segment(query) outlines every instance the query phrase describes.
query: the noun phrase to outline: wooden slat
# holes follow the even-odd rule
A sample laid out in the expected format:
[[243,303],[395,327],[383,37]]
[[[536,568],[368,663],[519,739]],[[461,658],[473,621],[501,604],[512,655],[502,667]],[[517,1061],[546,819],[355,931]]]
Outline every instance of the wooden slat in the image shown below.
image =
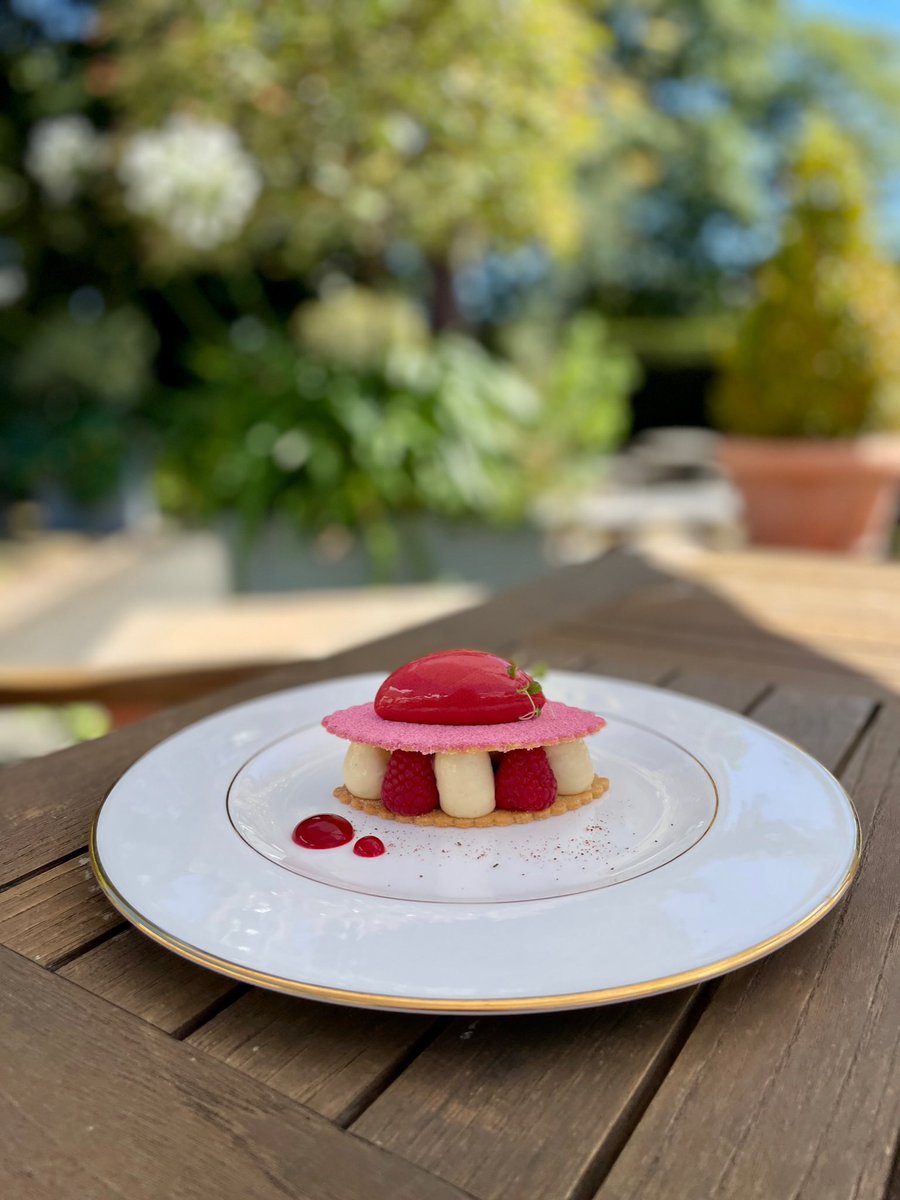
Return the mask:
[[745,585],[763,591],[773,581],[792,587],[816,589],[838,594],[852,594],[897,587],[900,582],[900,565],[855,560],[844,556],[794,550],[776,550],[744,549],[734,552],[711,552],[700,549],[672,546],[668,548],[657,545],[651,549],[649,557],[662,571],[673,572],[716,586]]
[[697,997],[693,989],[642,1002],[574,1013],[456,1022],[352,1125],[354,1132],[401,1155],[486,1200],[518,1200],[523,1197],[562,1200],[576,1195],[592,1172],[620,1145],[636,1111],[642,1109],[675,1052]]
[[625,656],[638,662],[667,661],[703,673],[728,673],[763,682],[794,683],[841,693],[869,694],[875,697],[888,699],[900,692],[900,668],[881,662],[870,664],[865,669],[801,648],[799,655],[786,652],[776,639],[764,640],[748,651],[731,650],[726,639],[719,643],[705,638],[700,630],[686,635],[675,627],[666,634],[661,633],[652,638],[633,630],[614,630],[592,627],[580,631],[570,628],[554,631],[554,640],[582,647],[589,643],[594,658],[601,664],[604,656]]
[[338,1122],[347,1123],[403,1064],[435,1025],[433,1017],[372,1013],[363,1018],[353,1010],[253,990],[187,1039],[194,1046]]
[[676,665],[672,657],[666,654],[654,654],[643,657],[637,655],[625,656],[620,653],[598,652],[594,645],[585,646],[581,659],[580,669],[591,673],[629,681],[660,686],[674,674]]
[[762,653],[767,661],[804,669],[843,670],[894,676],[900,671],[900,652],[876,645],[829,642],[827,654],[816,646],[805,645],[748,623],[736,624],[732,630],[719,631],[692,620],[679,621],[674,611],[670,621],[641,621],[633,614],[622,614],[619,618],[605,612],[561,627],[561,631],[574,640],[590,638],[607,643],[618,644],[621,649],[642,648],[662,653],[676,651],[707,653],[720,651],[735,662],[753,662]]
[[765,698],[755,709],[753,715],[755,720],[801,745],[803,749],[833,770],[837,769],[856,735],[861,731],[874,708],[874,702],[867,696],[835,695],[798,687],[781,686]]
[[543,665],[562,670],[583,671],[638,682],[657,684],[669,677],[675,669],[674,661],[666,654],[652,653],[647,655],[598,652],[591,637],[571,638],[551,630],[514,645],[509,650],[510,657],[527,668],[532,665]]
[[691,670],[682,670],[677,672],[668,685],[673,691],[739,712],[749,712],[757,701],[768,691],[768,684],[736,675],[723,674],[719,675]]
[[126,670],[99,667],[49,668],[0,667],[0,705],[39,704],[57,705],[75,701],[84,701],[112,706],[127,705],[151,710],[164,705],[171,705],[229,687],[273,670],[278,666],[277,662],[260,660],[252,662],[162,670]]
[[820,1200],[824,1197],[882,1200],[889,1180],[900,1120],[900,942],[897,938],[897,847],[900,841],[900,709],[895,706],[882,713],[857,750],[846,774],[867,835],[862,870],[847,905],[779,954],[724,981],[599,1193],[601,1200],[635,1200],[657,1193],[673,1198],[705,1196],[737,1200]]
[[450,646],[473,645],[502,652],[534,631],[581,611],[586,594],[596,603],[626,594],[630,589],[658,576],[656,571],[636,558],[618,555],[568,568],[501,594],[481,605],[320,661],[289,666],[152,717],[99,740],[6,769],[0,775],[0,886],[84,848],[91,817],[114,782],[139,755],[182,727],[228,705],[291,686],[352,673],[393,667],[407,659]]
[[900,570],[887,575],[894,583],[878,593],[852,591],[836,593],[818,586],[801,588],[794,584],[786,586],[773,579],[760,588],[721,575],[711,582],[714,590],[693,580],[672,587],[661,584],[645,588],[625,603],[612,604],[607,610],[610,621],[633,619],[654,629],[669,621],[706,628],[714,638],[745,630],[748,624],[780,637],[823,647],[837,640],[859,645],[872,644],[895,651],[900,645],[900,615],[897,608],[897,596],[900,591]]
[[[746,579],[713,556],[707,556],[705,573],[687,567],[692,577],[666,580],[662,577],[638,588],[628,597],[605,605],[601,612],[584,611],[572,623],[568,633],[580,635],[589,632],[639,647],[646,640],[649,645],[666,644],[672,632],[688,646],[714,648],[745,658],[762,644],[769,654],[779,646],[790,663],[808,668],[810,664],[840,662],[846,669],[877,673],[881,678],[897,679],[900,669],[900,568],[882,568],[880,587],[840,585],[842,575],[835,569],[828,584],[785,582],[774,575],[761,584],[756,578]],[[850,564],[844,564],[843,574],[856,578]]]
[[266,1200],[372,1200],[373,1193],[397,1200],[465,1200],[458,1190],[429,1177],[414,1166],[366,1144],[263,1085],[204,1056],[58,976],[43,970],[8,950],[0,949],[0,1126],[5,1134],[0,1152],[0,1192],[6,1200],[57,1200],[60,1196],[155,1200],[176,1195],[180,1200],[249,1197]]
[[50,967],[124,923],[121,917],[106,901],[99,889],[86,856],[80,856],[0,893],[0,943]]
[[60,974],[169,1033],[179,1033],[195,1023],[202,1015],[237,990],[233,981],[198,967],[172,954],[130,928],[82,955],[60,968]]

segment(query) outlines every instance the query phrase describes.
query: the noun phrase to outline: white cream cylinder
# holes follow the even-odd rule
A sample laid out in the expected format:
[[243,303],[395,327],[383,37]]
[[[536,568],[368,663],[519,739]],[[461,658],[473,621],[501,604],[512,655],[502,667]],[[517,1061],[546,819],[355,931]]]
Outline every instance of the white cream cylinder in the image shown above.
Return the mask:
[[345,755],[343,766],[343,781],[346,788],[354,795],[362,799],[376,800],[380,799],[382,786],[390,757],[390,752],[382,748],[358,743],[351,743]]
[[440,752],[435,754],[434,764],[441,809],[450,816],[458,818],[473,818],[486,815],[495,809],[494,777],[490,755],[486,752],[462,752],[452,753]]
[[550,766],[556,779],[559,793],[565,795],[575,794],[591,788],[594,776],[594,767],[584,740],[578,740],[544,747]]

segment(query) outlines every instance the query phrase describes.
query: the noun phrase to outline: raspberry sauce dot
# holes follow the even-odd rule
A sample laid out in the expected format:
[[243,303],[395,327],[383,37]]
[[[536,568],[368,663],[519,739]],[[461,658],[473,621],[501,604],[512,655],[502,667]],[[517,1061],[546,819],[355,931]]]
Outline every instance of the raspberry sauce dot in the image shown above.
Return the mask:
[[358,856],[366,858],[370,858],[377,857],[385,853],[385,847],[381,839],[375,836],[370,835],[358,839],[354,845],[353,849],[353,853]]
[[293,831],[292,840],[301,847],[313,849],[324,849],[335,848],[346,844],[352,840],[354,833],[351,823],[343,817],[332,814],[316,814],[301,821]]

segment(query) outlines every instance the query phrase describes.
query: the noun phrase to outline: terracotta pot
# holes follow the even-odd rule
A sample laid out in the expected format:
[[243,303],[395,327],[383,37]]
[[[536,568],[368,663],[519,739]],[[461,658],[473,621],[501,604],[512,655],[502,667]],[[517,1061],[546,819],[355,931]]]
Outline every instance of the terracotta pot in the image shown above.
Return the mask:
[[900,494],[900,437],[867,437],[851,440],[804,440],[751,438],[728,436],[721,439],[717,452],[718,464],[729,474],[744,498],[744,518],[751,543],[798,547],[870,557],[885,555],[897,517]]

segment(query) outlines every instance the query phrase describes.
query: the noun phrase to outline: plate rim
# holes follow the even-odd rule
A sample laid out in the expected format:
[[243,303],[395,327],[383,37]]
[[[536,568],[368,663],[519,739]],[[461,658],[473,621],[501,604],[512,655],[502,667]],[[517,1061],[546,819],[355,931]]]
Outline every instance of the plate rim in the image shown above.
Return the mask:
[[[403,996],[333,987],[296,980],[243,966],[205,951],[164,930],[135,909],[118,890],[105,871],[97,845],[97,831],[101,815],[110,793],[106,794],[91,823],[88,851],[90,865],[103,894],[128,922],[153,941],[186,960],[229,978],[280,993],[356,1008],[419,1013],[485,1015],[522,1014],[599,1006],[652,996],[710,980],[750,964],[789,944],[825,917],[847,893],[859,870],[862,851],[862,831],[856,807],[840,780],[797,743],[743,715],[730,713],[764,731],[766,735],[795,749],[818,766],[833,781],[846,802],[855,830],[854,848],[847,870],[835,889],[810,912],[777,933],[734,954],[682,971],[628,984],[576,992],[520,997],[476,999]],[[695,703],[718,710],[720,706],[692,697],[684,697]],[[631,682],[606,676],[611,682]]]

